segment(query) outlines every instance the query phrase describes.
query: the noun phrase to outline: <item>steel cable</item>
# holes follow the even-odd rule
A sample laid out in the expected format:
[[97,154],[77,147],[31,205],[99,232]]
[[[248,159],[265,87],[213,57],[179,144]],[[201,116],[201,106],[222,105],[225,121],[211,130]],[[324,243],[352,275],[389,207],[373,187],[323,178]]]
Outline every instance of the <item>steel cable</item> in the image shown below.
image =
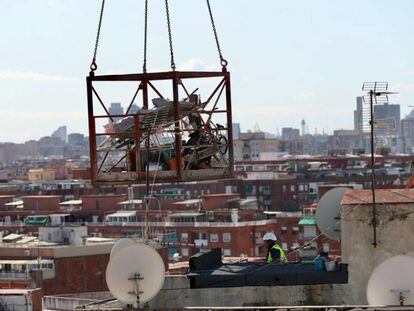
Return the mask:
[[97,67],[96,61],[97,53],[99,42],[101,29],[103,17],[105,2],[105,0],[102,0],[102,2],[99,20],[96,38],[93,56],[92,61],[90,66],[90,70],[93,72],[97,69],[98,65]]

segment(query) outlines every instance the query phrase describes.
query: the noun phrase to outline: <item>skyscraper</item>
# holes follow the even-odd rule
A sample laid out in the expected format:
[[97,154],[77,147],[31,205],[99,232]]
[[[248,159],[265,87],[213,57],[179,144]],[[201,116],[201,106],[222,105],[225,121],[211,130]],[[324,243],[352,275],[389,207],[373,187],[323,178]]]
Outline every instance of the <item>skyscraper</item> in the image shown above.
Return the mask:
[[304,136],[306,133],[306,123],[304,119],[302,119],[301,124],[302,131],[301,135]]
[[140,110],[139,106],[134,103],[131,106],[129,111],[128,114],[135,114],[139,112]]
[[68,144],[71,145],[82,145],[84,141],[85,138],[83,134],[79,133],[72,133],[68,135]]
[[[120,103],[111,103],[111,104],[108,110],[110,115],[122,115],[124,114],[124,110]],[[116,121],[122,119],[119,117],[114,117],[116,118],[112,118]]]
[[232,126],[233,138],[234,140],[238,140],[240,136],[241,131],[240,128],[240,123],[233,123]]
[[354,110],[354,130],[360,133],[362,133],[363,129],[363,98],[359,96],[357,97],[356,98],[356,110]]
[[64,142],[66,143],[67,139],[67,126],[61,126],[55,130],[52,134],[51,137],[58,138]]
[[414,118],[407,116],[407,117],[401,120],[401,135],[403,146],[403,152],[406,153],[412,154],[414,151]]
[[400,105],[396,104],[390,104],[386,103],[382,105],[374,105],[374,118],[377,124],[376,129],[376,134],[389,135],[400,135],[401,126]]

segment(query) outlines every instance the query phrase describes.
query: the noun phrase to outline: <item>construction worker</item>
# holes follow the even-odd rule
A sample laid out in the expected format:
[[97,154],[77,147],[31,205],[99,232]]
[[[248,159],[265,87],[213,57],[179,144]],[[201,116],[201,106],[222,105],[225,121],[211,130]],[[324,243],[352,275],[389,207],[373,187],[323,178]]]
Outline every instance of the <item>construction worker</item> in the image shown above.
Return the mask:
[[275,234],[271,232],[267,232],[263,237],[263,241],[264,241],[268,251],[266,258],[267,263],[273,263],[282,262],[282,263],[286,261],[286,255],[284,251],[279,244],[276,243],[277,238],[276,238]]
[[328,253],[323,251],[314,259],[314,267],[316,271],[327,271],[326,266],[326,265],[328,258]]

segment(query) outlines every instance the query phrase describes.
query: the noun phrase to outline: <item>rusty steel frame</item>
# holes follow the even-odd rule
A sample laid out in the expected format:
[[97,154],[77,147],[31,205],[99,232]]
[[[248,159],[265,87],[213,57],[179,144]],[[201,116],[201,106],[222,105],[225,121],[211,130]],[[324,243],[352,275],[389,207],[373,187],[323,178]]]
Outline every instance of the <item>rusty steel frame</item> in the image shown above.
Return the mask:
[[[148,85],[159,97],[164,98],[154,85],[152,81],[170,80],[172,83],[174,116],[174,128],[173,132],[175,137],[176,175],[171,177],[157,177],[155,182],[180,182],[211,179],[223,179],[232,178],[234,171],[233,137],[232,128],[232,118],[230,74],[227,70],[213,72],[175,71],[134,74],[100,75],[95,76],[92,71],[86,78],[87,92],[89,135],[90,159],[91,180],[93,184],[122,184],[141,183],[148,182],[148,177],[141,170],[140,144],[136,142],[134,148],[131,149],[135,151],[136,171],[135,178],[123,180],[111,179],[100,179],[99,174],[103,165],[102,161],[98,168],[98,153],[103,151],[97,151],[96,137],[104,134],[96,132],[96,124],[95,119],[107,117],[108,118],[134,116],[134,140],[139,142],[142,133],[139,124],[139,114],[128,115],[131,105],[140,91],[142,91],[143,108],[148,110]],[[219,78],[223,78],[209,97],[208,102],[212,99],[218,90],[222,87],[219,97],[224,90],[225,103],[226,109],[215,110],[216,102],[213,109],[209,110],[201,109],[195,113],[207,113],[209,122],[213,113],[226,113],[226,118],[227,124],[222,130],[227,130],[227,169],[216,175],[212,172],[203,174],[203,169],[197,170],[200,174],[183,177],[182,158],[181,150],[182,134],[185,130],[180,128],[180,116],[178,107],[179,97],[179,87],[181,86],[188,97],[197,91],[197,89],[189,94],[182,81],[184,79],[213,78]],[[93,82],[102,82],[100,81],[113,82],[119,82],[123,81],[138,82],[138,86],[130,103],[129,104],[125,115],[116,116],[110,114],[93,86]],[[108,116],[102,116],[94,115],[94,94],[105,111]],[[104,156],[104,162],[108,155],[108,150]],[[108,136],[115,133],[107,133]]]

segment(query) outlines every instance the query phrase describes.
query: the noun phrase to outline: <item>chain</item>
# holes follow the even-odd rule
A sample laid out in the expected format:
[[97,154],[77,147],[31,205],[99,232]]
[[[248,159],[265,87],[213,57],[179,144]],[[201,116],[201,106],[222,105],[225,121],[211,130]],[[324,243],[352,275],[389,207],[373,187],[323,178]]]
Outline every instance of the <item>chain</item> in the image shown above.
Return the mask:
[[173,71],[175,71],[176,65],[175,66],[173,47],[172,38],[171,27],[169,9],[168,0],[165,0],[166,14],[168,31],[169,41],[170,51],[171,63],[171,67]]
[[143,69],[143,73],[146,73],[147,71],[147,39],[148,21],[148,0],[145,0],[145,9],[144,28],[144,52]]
[[206,0],[207,5],[209,13],[213,31],[215,38],[216,43],[219,56],[221,64],[224,67],[226,67],[228,63],[227,60],[224,59],[221,49],[215,24],[209,0]]
[[102,0],[102,2],[99,20],[95,44],[93,57],[92,62],[90,66],[90,69],[93,73],[97,68],[96,59],[98,46],[99,42],[101,28],[103,16],[104,8],[105,4],[105,0]]

